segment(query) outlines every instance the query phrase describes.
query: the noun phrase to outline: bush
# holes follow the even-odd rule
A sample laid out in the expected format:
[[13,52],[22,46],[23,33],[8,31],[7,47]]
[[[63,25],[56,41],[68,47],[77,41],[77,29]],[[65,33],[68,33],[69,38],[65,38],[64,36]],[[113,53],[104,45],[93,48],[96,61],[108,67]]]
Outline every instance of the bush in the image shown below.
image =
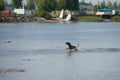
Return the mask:
[[38,16],[43,17],[47,19],[51,19],[52,17],[49,12],[43,11],[41,12],[40,13],[39,11]]

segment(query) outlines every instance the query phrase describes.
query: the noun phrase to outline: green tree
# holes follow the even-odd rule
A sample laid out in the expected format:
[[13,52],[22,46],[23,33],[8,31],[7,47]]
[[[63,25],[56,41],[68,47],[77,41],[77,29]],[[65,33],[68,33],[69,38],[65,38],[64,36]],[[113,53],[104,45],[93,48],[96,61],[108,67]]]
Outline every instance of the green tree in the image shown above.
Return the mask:
[[3,0],[0,0],[0,11],[4,10],[5,9],[5,5]]
[[34,3],[33,0],[28,0],[27,3],[27,9],[35,9]]
[[39,16],[47,18],[50,18],[50,12],[55,10],[56,6],[56,0],[40,0],[38,4],[38,10]]
[[57,3],[57,8],[58,10],[65,9],[66,9],[66,0],[58,0]]
[[107,7],[111,9],[112,9],[112,2],[109,0],[107,3]]
[[13,8],[18,8],[22,7],[22,0],[12,0],[12,4]]
[[84,4],[86,3],[85,0],[81,0],[81,3]]
[[120,2],[119,0],[118,7],[119,9],[120,7]]
[[73,10],[79,10],[79,4],[78,0],[66,0],[66,9]]
[[105,0],[103,0],[101,3],[100,7],[102,8],[106,7],[106,5]]
[[94,15],[95,15],[98,9],[98,5],[97,4],[93,6]]
[[100,9],[101,8],[101,4],[98,0],[97,5],[97,9]]
[[118,6],[117,7],[117,3],[116,0],[113,4],[113,8],[117,8]]

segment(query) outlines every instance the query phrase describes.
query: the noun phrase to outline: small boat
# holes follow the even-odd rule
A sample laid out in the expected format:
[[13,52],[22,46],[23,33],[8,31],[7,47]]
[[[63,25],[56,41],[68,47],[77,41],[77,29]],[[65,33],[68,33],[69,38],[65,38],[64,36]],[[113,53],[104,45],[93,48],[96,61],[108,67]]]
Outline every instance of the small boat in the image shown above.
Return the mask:
[[72,16],[70,11],[69,13],[65,19],[63,18],[64,10],[63,8],[60,13],[59,18],[57,20],[60,22],[70,22],[71,20],[71,18]]
[[62,9],[59,16],[59,19],[63,19],[63,17],[64,9]]
[[66,18],[64,18],[63,19],[64,9],[62,9],[58,18],[54,18],[53,20],[44,20],[47,22],[61,22],[59,23],[63,22],[61,23],[67,23],[71,22],[71,18],[72,16],[70,11]]
[[70,21],[71,19],[71,13],[69,13],[65,20],[66,21]]

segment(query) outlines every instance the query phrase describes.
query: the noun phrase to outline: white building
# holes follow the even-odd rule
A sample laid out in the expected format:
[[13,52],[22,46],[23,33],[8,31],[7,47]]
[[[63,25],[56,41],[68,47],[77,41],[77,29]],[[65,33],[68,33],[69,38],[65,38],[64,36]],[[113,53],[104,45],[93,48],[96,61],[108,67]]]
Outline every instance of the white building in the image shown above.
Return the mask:
[[14,9],[13,12],[17,14],[25,14],[24,3],[22,8]]
[[81,4],[80,3],[79,8],[84,10],[85,11],[92,11],[93,10],[93,6],[90,4]]
[[79,3],[80,12],[85,13],[89,15],[93,15],[94,13],[93,9],[93,5],[88,3]]
[[24,8],[22,9],[14,9],[13,12],[17,14],[25,14],[25,9]]

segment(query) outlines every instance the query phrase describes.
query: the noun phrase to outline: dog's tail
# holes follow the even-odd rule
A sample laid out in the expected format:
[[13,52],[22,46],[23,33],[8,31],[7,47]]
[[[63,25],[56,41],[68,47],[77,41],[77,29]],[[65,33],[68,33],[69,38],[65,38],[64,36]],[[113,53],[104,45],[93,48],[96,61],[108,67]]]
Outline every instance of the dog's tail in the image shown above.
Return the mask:
[[78,42],[77,47],[79,47],[79,43]]
[[77,50],[80,50],[79,46],[79,42],[77,45]]

